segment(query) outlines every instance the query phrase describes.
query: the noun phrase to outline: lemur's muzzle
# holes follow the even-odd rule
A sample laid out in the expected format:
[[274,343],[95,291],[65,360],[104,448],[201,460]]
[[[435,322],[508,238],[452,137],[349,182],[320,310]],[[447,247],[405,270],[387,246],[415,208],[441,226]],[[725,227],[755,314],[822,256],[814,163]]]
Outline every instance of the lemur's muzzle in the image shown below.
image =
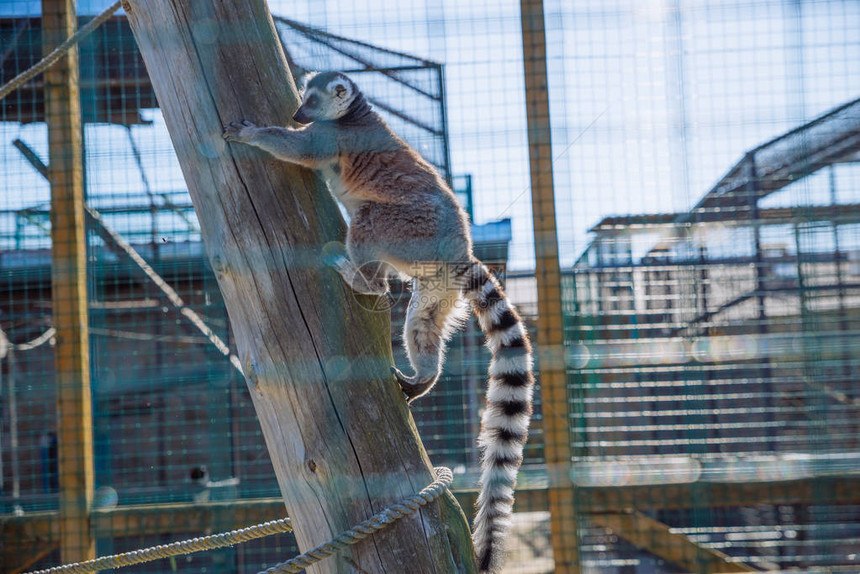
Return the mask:
[[300,106],[296,113],[293,116],[293,120],[300,124],[307,124],[312,122],[312,117],[308,116],[304,109],[304,106]]

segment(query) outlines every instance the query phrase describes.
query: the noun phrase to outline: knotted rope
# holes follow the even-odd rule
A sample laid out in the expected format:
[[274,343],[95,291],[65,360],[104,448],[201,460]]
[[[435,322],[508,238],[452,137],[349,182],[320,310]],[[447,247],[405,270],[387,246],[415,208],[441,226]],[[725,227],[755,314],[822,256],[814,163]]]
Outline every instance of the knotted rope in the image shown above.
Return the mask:
[[[82,574],[97,572],[104,569],[123,567],[186,554],[229,546],[275,534],[293,531],[290,519],[285,518],[227,532],[148,548],[77,563],[36,571],[30,574],[54,574],[59,573]],[[387,527],[404,517],[412,514],[436,499],[449,487],[453,480],[453,475],[450,469],[438,466],[435,470],[437,477],[433,482],[415,495],[397,502],[331,540],[292,559],[269,568],[260,574],[297,573],[347,547],[354,544]]]

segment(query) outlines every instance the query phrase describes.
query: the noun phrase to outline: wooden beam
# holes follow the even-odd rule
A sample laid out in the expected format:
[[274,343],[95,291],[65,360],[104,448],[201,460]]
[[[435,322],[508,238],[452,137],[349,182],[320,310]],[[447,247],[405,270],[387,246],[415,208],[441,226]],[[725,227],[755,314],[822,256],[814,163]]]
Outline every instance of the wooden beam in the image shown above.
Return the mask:
[[[81,114],[79,97],[77,48],[72,48],[44,73],[46,117],[49,145],[48,175],[51,186],[51,216],[53,324],[57,331],[54,368],[57,392],[60,538],[62,561],[73,562],[95,558],[95,542],[90,528],[89,513],[93,499],[94,477],[92,442],[92,407],[90,386],[85,233]],[[42,0],[42,27],[43,51],[46,55],[75,32],[77,19],[74,0]]]
[[[633,511],[672,510],[696,508],[725,508],[756,505],[807,504],[860,504],[860,477],[833,479],[810,479],[781,482],[765,482],[742,484],[714,484],[662,485],[631,487],[581,487],[578,491],[581,512],[589,514],[621,513]],[[174,524],[183,524],[182,528],[206,529],[211,519],[222,507],[234,509],[234,518],[225,527],[231,528],[284,517],[283,501],[278,497],[221,502],[135,505],[93,510],[91,519],[100,536],[106,536],[112,531],[132,535],[167,532]],[[0,536],[32,538],[51,540],[59,536],[56,511],[27,512],[24,516],[0,515]],[[517,512],[545,511],[548,507],[547,489],[523,489],[518,492],[516,507]],[[458,491],[453,492],[462,507],[473,507],[477,496],[477,491]]]
[[[200,2],[181,0],[130,0],[123,4],[153,85],[196,210],[207,252],[229,313],[238,353],[284,500],[295,522],[297,543],[304,551],[324,542],[398,500],[419,491],[433,480],[432,470],[403,396],[389,369],[392,362],[389,315],[372,311],[373,299],[356,295],[322,262],[321,249],[327,242],[343,240],[345,227],[334,200],[312,172],[283,163],[251,147],[226,144],[221,135],[225,123],[246,119],[262,125],[292,125],[291,115],[298,106],[297,92],[265,0],[219,0]],[[407,565],[415,573],[475,571],[475,560],[465,516],[450,494],[371,538],[308,569],[310,573],[395,572]]]
[[59,547],[59,542],[55,541],[50,543],[39,543],[39,542],[17,546],[13,552],[6,553],[4,550],[0,550],[0,564],[3,564],[2,572],[9,574],[19,574],[27,571],[35,564],[51,553]]
[[774,505],[787,504],[860,504],[860,481],[857,477],[843,478],[822,478],[777,482],[763,482],[736,484],[728,483],[701,483],[674,485],[637,486],[610,488],[582,488],[578,490],[578,500],[581,512],[591,513],[612,512],[623,512],[630,509],[650,510],[657,509],[711,508],[748,506],[762,504]]
[[752,572],[759,571],[743,563],[730,561],[730,556],[716,550],[697,544],[684,535],[671,532],[671,527],[637,511],[624,513],[594,514],[589,516],[590,522],[611,530],[631,543],[688,571],[698,574],[724,574]]
[[550,485],[548,492],[551,517],[551,540],[557,573],[574,573],[580,570],[574,490],[570,477],[571,459],[567,386],[564,358],[564,338],[557,228],[556,227],[551,133],[546,60],[546,38],[542,0],[520,0],[529,149],[531,192],[536,264],[535,271],[538,295],[537,347],[544,430],[544,450]]
[[[710,508],[790,504],[860,504],[860,477],[829,479],[809,479],[793,481],[738,484],[713,484],[663,485],[632,487],[581,487],[578,492],[580,514],[598,524],[607,525],[605,515],[669,509]],[[91,515],[92,528],[98,537],[137,536],[174,532],[203,533],[216,529],[230,530],[280,518],[285,515],[283,500],[279,498],[267,498],[195,504],[183,503],[124,506],[108,509],[94,509]],[[0,549],[0,559],[16,555],[22,545],[48,545],[58,541],[60,535],[57,512],[43,511],[22,515],[0,515],[0,539],[6,542]],[[520,512],[546,511],[549,503],[546,489],[525,489],[518,492],[515,511]],[[476,491],[456,491],[455,495],[461,507],[473,508],[477,495]],[[641,546],[654,553],[662,538],[662,534],[651,543],[645,540]],[[704,487],[707,496],[701,497]]]
[[[737,484],[698,483],[675,485],[660,485],[617,487],[578,487],[577,492],[578,511],[583,515],[629,512],[634,509],[644,511],[701,508],[727,508],[760,505],[805,504],[860,504],[860,477],[824,478],[777,482],[764,482]],[[521,512],[544,511],[550,507],[547,489],[518,489],[515,511]],[[470,490],[455,493],[462,506],[469,507],[475,503],[477,492]]]
[[211,502],[197,504],[181,503],[146,505],[138,505],[95,510],[93,514],[93,526],[98,536],[113,537],[120,535],[136,536],[162,534],[167,532],[198,533],[237,529],[285,517],[284,501],[280,498],[266,498],[266,499]]
[[12,514],[0,515],[0,571],[4,574],[10,574],[25,571],[60,545],[61,527],[59,512],[53,511],[26,512],[21,515]]

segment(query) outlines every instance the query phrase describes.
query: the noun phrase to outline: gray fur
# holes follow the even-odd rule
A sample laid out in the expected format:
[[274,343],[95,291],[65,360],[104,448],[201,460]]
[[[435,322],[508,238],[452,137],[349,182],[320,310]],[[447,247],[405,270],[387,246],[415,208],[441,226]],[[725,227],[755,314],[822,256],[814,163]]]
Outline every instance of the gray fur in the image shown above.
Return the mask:
[[429,392],[441,374],[446,344],[452,332],[460,327],[468,312],[467,300],[478,317],[492,354],[487,400],[478,444],[483,452],[481,486],[473,536],[481,572],[494,573],[501,567],[504,540],[509,526],[517,471],[522,457],[532,406],[532,352],[527,332],[496,279],[473,255],[467,217],[450,188],[430,164],[395,134],[370,107],[356,85],[341,73],[311,75],[294,120],[310,125],[301,128],[259,127],[248,121],[229,123],[224,132],[225,139],[261,148],[279,159],[314,169],[324,177],[334,197],[345,207],[350,219],[345,252],[331,263],[352,289],[363,294],[382,295],[388,291],[387,278],[394,273],[414,280],[402,339],[414,374],[407,375],[392,367],[409,402]]

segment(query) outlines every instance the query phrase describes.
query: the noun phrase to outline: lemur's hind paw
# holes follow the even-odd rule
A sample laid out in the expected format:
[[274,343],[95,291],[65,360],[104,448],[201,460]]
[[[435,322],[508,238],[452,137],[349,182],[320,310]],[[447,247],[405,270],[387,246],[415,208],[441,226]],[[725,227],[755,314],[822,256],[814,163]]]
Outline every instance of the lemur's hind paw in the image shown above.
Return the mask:
[[438,377],[434,376],[430,377],[407,376],[395,366],[391,366],[391,370],[397,379],[403,392],[406,395],[407,403],[410,404],[416,399],[425,394],[433,387]]

